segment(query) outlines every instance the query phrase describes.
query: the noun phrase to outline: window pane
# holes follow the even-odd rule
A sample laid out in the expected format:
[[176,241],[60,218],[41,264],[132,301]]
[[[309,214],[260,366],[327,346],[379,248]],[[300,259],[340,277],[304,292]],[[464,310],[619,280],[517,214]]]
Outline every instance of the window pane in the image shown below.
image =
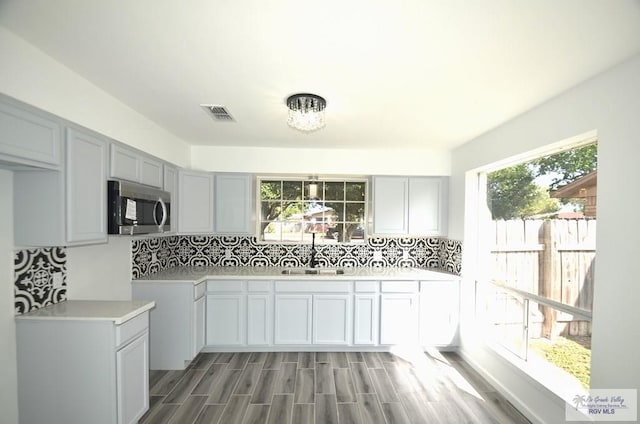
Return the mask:
[[261,204],[261,219],[269,221],[277,219],[281,212],[281,201],[262,201]]
[[324,200],[344,200],[344,182],[325,182],[325,193]]
[[365,203],[346,203],[346,221],[361,223],[364,223],[364,219]]
[[344,203],[332,202],[326,202],[326,207],[332,211],[333,216],[335,216],[335,219],[339,221],[343,221],[345,220],[344,213]]
[[346,201],[358,201],[365,202],[365,182],[346,182]]
[[283,181],[282,185],[283,187],[283,200],[302,200],[302,181]]
[[303,191],[305,199],[319,199],[322,195],[322,182],[303,182],[304,189]]
[[264,228],[262,232],[262,239],[266,241],[281,241],[281,223],[277,222],[272,222],[266,223],[261,224]]
[[281,181],[262,181],[260,185],[261,200],[277,199],[281,199]]

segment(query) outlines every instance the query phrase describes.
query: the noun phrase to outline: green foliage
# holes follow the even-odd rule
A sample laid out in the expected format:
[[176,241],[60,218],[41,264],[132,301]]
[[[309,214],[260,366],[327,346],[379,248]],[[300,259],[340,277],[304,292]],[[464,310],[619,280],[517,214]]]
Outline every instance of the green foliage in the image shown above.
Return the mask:
[[504,219],[523,218],[533,215],[554,212],[560,209],[558,202],[554,199],[550,198],[548,190],[540,188],[533,182],[535,177],[531,168],[526,164],[521,164],[489,173],[487,177],[487,197],[493,219]]
[[[550,198],[549,191],[557,189],[589,173],[597,168],[597,143],[548,156],[493,172],[487,175],[487,200],[493,219],[504,219],[523,218],[535,215],[557,212],[560,208],[560,201]],[[534,181],[537,177],[550,174],[558,174],[552,181],[548,188],[540,188]]]
[[585,146],[541,158],[531,162],[534,168],[534,175],[537,176],[555,173],[560,175],[553,179],[550,186],[550,190],[555,190],[589,173],[597,168],[597,143]]

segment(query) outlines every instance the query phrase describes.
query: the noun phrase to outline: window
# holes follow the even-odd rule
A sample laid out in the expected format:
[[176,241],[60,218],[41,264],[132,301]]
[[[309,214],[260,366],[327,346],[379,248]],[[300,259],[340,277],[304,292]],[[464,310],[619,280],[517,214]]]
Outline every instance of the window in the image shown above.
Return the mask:
[[336,243],[341,242],[363,242],[365,234],[367,181],[363,179],[335,180],[283,179],[263,178],[259,180],[260,194],[260,239],[264,241],[285,242],[311,241],[312,233],[316,233],[316,242]]
[[483,274],[487,276],[490,284],[481,284],[477,293],[482,293],[479,303],[493,339],[503,347],[524,361],[522,368],[531,371],[536,378],[560,396],[562,390],[575,386],[587,389],[590,383],[591,328],[596,248],[596,222],[597,144],[587,144],[547,156],[540,156],[523,163],[480,174],[479,181],[486,181],[486,203],[492,219],[481,226],[487,257]]

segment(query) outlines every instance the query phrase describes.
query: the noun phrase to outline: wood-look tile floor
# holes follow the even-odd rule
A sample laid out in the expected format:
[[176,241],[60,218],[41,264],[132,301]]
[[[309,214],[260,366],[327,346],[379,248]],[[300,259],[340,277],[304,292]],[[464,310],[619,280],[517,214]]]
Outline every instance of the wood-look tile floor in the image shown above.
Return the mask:
[[140,422],[144,424],[174,423],[179,424],[209,423],[232,424],[267,423],[271,424],[424,423],[530,423],[515,408],[498,393],[455,353],[434,352],[409,354],[342,352],[201,353],[185,371],[150,371],[150,409]]

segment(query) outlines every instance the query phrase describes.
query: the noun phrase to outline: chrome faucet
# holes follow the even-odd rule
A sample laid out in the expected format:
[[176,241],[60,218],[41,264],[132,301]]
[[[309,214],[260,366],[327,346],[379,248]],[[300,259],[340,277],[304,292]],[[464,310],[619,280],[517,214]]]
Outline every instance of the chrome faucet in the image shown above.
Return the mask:
[[310,268],[314,268],[318,265],[318,261],[316,258],[316,254],[315,241],[315,237],[316,233],[314,231],[312,234],[312,242],[310,254],[309,265]]

